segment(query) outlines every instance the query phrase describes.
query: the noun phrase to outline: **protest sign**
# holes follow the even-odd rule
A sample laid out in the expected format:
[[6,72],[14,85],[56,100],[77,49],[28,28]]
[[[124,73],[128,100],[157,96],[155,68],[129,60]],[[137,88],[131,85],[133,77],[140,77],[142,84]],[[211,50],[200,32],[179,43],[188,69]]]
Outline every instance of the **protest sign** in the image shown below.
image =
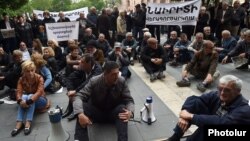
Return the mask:
[[67,22],[51,23],[45,23],[46,29],[48,40],[55,39],[57,41],[66,41],[70,39],[78,39],[79,27],[79,21],[76,21],[72,22]]
[[164,4],[166,3],[149,3],[147,7],[146,20],[146,25],[196,25],[201,4],[201,0],[194,0],[192,1],[182,2],[174,3],[170,3]]
[[[84,8],[77,9],[70,11],[63,11],[64,15],[70,19],[70,21],[75,21],[78,17],[79,19],[79,13],[81,12],[85,13],[85,16],[87,16],[88,12],[88,7],[84,7]],[[37,18],[42,20],[43,18],[43,12],[45,11],[37,10],[33,10],[33,14],[34,13],[39,17]],[[59,18],[58,14],[60,13],[58,12],[50,12],[51,17],[52,17],[57,21]]]
[[2,36],[4,39],[9,38],[15,37],[15,32],[14,28],[10,29],[1,29],[1,32]]

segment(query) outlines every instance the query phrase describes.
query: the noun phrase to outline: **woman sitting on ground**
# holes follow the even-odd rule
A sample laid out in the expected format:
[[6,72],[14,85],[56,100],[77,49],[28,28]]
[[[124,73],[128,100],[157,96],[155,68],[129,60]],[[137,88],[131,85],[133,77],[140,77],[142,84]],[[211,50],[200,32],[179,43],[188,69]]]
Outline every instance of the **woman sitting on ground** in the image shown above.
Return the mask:
[[[24,127],[24,134],[27,135],[31,133],[31,124],[32,122],[35,109],[38,110],[43,111],[49,107],[48,101],[45,96],[44,88],[44,84],[43,77],[40,75],[35,73],[36,69],[35,65],[32,61],[28,60],[29,61],[25,61],[22,65],[22,75],[19,80],[17,86],[17,90],[16,97],[18,105],[18,109],[17,120],[15,129],[11,132],[11,135],[14,136],[18,134]],[[23,118],[26,117],[26,119]]]

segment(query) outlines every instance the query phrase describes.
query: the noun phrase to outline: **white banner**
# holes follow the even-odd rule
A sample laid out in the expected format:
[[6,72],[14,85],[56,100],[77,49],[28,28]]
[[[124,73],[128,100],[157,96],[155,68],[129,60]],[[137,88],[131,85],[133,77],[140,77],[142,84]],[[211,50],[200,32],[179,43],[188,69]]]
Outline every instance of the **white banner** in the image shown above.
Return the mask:
[[[83,7],[85,8],[76,9],[71,11],[67,11],[63,12],[66,18],[67,16],[70,20],[71,21],[75,21],[78,17],[79,19],[79,14],[80,12],[84,12],[86,17],[88,13],[88,7]],[[37,14],[38,18],[39,19],[41,19],[42,21],[43,17],[43,12],[45,11],[37,10],[33,10],[33,13]],[[60,13],[58,12],[50,12],[50,15],[57,21],[59,18],[58,14]]]
[[191,1],[174,3],[163,4],[163,3],[158,4],[154,3],[149,3],[147,7],[146,20],[146,25],[196,25],[198,16],[200,9],[201,4],[201,0],[195,0]]
[[66,41],[70,39],[74,39],[78,40],[79,25],[79,21],[76,21],[72,22],[67,22],[51,23],[45,23],[46,29],[48,40],[53,39],[57,40],[58,41]]

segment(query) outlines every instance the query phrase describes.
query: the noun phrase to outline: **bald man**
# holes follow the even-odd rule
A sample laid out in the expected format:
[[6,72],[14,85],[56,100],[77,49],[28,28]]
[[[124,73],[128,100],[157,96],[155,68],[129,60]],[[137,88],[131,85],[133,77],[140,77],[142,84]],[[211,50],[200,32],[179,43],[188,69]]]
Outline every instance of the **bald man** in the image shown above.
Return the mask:
[[214,44],[212,41],[206,40],[203,44],[203,49],[202,49],[196,53],[191,61],[191,62],[186,65],[183,66],[182,76],[182,80],[177,82],[176,84],[180,87],[187,87],[191,85],[189,78],[189,74],[191,74],[197,78],[202,80],[202,82],[198,83],[197,88],[199,90],[202,92],[204,92],[209,85],[210,84],[218,77],[219,72],[217,71],[216,70],[218,61],[218,54],[214,49]]
[[163,71],[166,70],[166,63],[164,58],[165,56],[165,51],[163,47],[159,45],[157,40],[154,38],[149,38],[147,41],[147,45],[143,50],[141,55],[142,63],[146,71],[150,76],[150,81],[152,82],[156,80],[156,79],[160,79],[165,78]]

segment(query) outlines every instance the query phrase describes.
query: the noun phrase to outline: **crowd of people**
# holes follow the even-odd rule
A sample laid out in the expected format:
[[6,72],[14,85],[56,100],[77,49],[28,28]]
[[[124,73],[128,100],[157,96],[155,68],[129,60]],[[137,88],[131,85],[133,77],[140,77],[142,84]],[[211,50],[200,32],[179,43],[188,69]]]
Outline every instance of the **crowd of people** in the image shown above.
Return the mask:
[[[245,2],[241,7],[236,0],[231,8],[227,2],[222,2],[220,7],[216,7],[217,15],[207,14],[206,7],[202,7],[199,16],[195,33],[195,39],[191,40],[189,31],[186,26],[182,26],[182,33],[179,26],[168,26],[168,40],[160,45],[160,25],[145,25],[146,15],[146,4],[136,4],[134,12],[119,11],[115,6],[113,11],[109,8],[102,10],[99,16],[95,7],[91,7],[85,18],[85,13],[79,13],[79,39],[58,42],[54,39],[47,39],[45,23],[70,22],[69,18],[65,17],[63,11],[59,12],[59,20],[55,21],[48,11],[43,12],[44,20],[39,20],[34,12],[31,19],[24,16],[19,16],[14,20],[10,19],[7,13],[2,13],[3,19],[0,23],[0,29],[15,29],[16,36],[9,38],[1,37],[0,58],[0,89],[9,88],[6,93],[18,103],[18,111],[16,125],[10,135],[15,136],[23,129],[25,135],[30,134],[34,112],[43,112],[50,107],[50,100],[46,98],[46,94],[54,93],[62,87],[66,87],[69,100],[67,109],[61,117],[71,120],[76,119],[75,140],[88,140],[87,127],[94,122],[113,121],[116,125],[119,141],[128,141],[127,122],[133,117],[134,107],[134,100],[130,93],[127,83],[132,74],[129,69],[129,65],[134,65],[135,61],[141,63],[149,77],[150,82],[165,78],[164,72],[168,64],[173,67],[183,65],[181,80],[176,82],[177,86],[182,87],[190,86],[190,74],[202,81],[197,85],[197,89],[203,92],[218,78],[219,74],[217,67],[218,63],[230,63],[232,57],[244,58],[249,61],[236,69],[247,69],[250,62],[250,31],[244,23],[245,14],[249,7]],[[249,108],[240,92],[242,83],[237,77],[228,75],[221,78],[218,91],[209,93],[200,97],[192,97],[187,99],[180,114],[180,120],[175,129],[175,134],[168,140],[173,141],[179,140],[182,135],[191,124],[202,125],[207,123],[216,124],[223,124],[236,123],[249,124]],[[242,110],[245,114],[234,114],[229,110],[224,114],[218,114],[221,105]],[[207,120],[202,115],[213,116],[211,120]],[[209,24],[212,20],[218,22],[217,27],[213,24]],[[196,131],[199,138],[201,130]],[[236,120],[230,119],[232,115]],[[201,108],[205,109],[201,113]]]

